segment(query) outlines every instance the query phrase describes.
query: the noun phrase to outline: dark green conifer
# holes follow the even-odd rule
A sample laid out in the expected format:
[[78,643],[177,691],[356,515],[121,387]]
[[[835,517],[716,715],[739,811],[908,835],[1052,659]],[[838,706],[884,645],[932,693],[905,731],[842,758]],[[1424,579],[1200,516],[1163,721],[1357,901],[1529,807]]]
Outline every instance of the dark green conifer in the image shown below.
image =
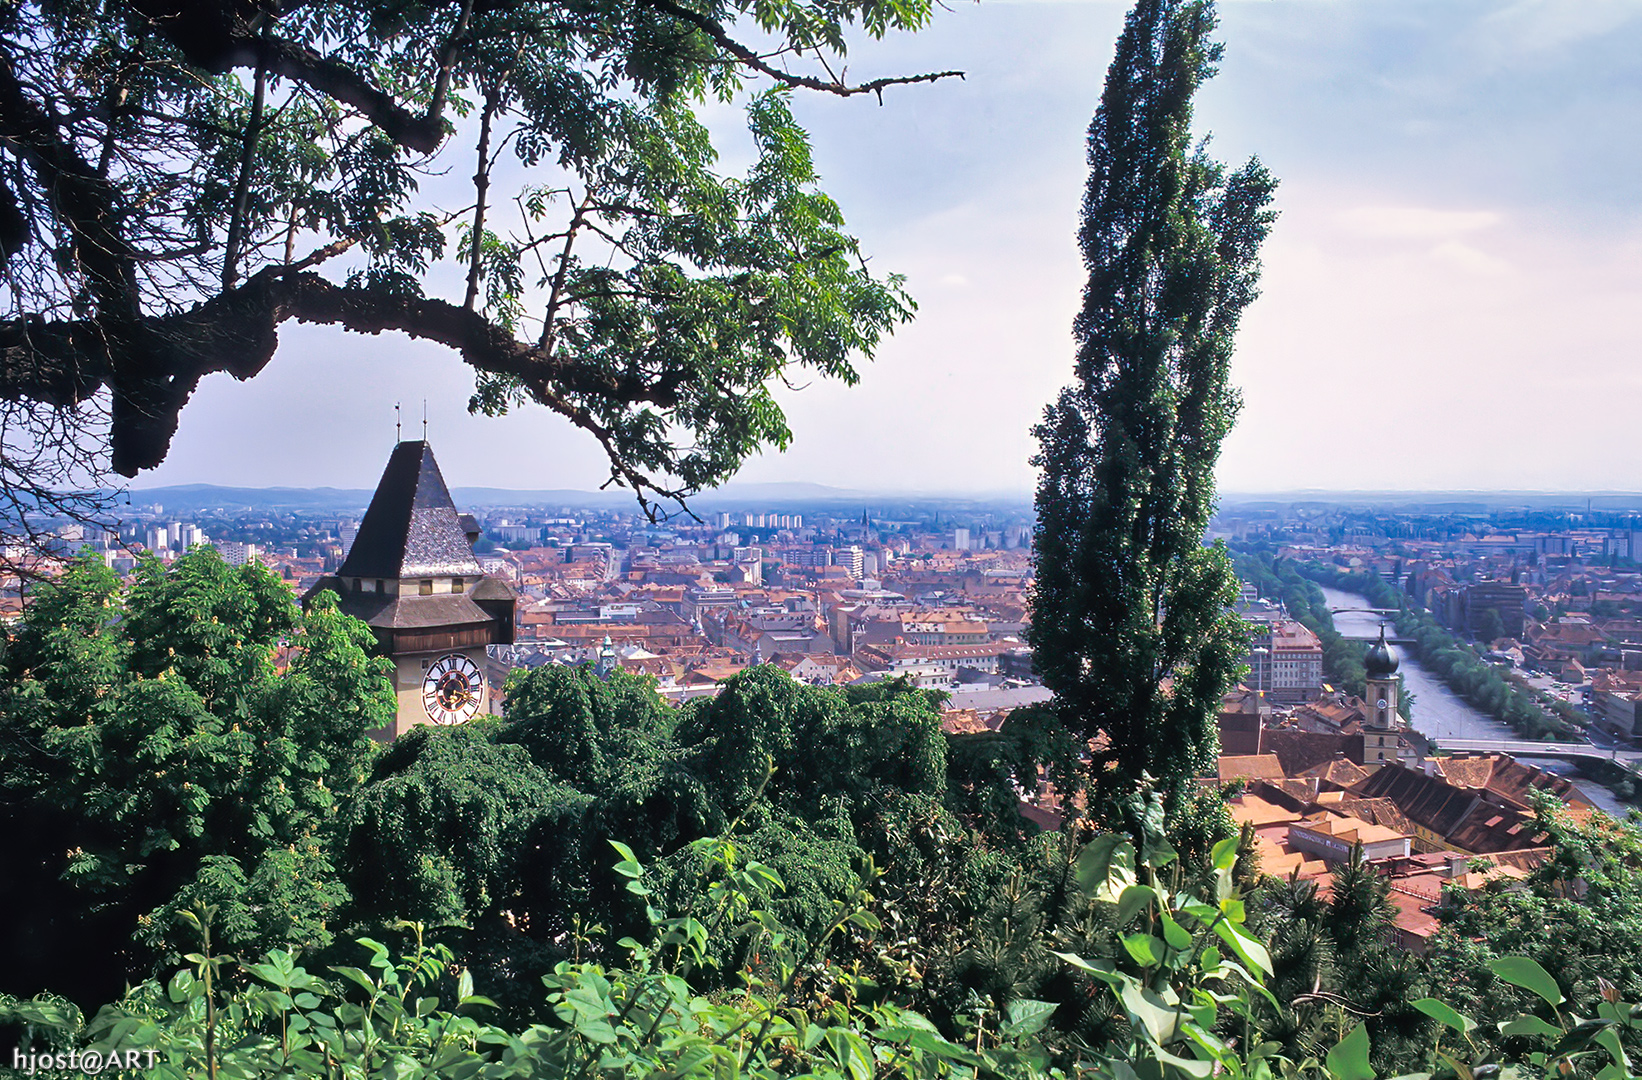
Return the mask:
[[1275,215],[1268,207],[1276,183],[1256,160],[1233,172],[1191,144],[1192,99],[1219,59],[1213,5],[1205,0],[1140,0],[1127,20],[1087,142],[1090,167],[1079,240],[1090,275],[1074,330],[1078,345],[1075,379],[1049,408],[1040,426],[1036,593],[1032,626],[1035,661],[1069,728],[1087,736],[1103,731],[1109,740],[1094,773],[1116,798],[1149,773],[1174,808],[1191,777],[1212,770],[1216,748],[1215,717],[1220,696],[1233,685],[1245,650],[1241,622],[1227,611],[1235,580],[1223,549],[1201,544],[1214,502],[1214,465],[1239,403],[1227,375],[1239,315],[1256,294],[1258,251]]

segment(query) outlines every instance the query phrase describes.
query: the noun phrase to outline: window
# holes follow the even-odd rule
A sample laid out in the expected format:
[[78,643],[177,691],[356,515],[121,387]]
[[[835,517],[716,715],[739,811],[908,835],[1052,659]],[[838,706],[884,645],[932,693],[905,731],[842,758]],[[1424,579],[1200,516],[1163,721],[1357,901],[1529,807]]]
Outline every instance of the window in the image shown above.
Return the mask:
[[377,579],[375,585],[375,591],[379,593],[385,593],[384,582],[382,579]]
[[465,586],[464,579],[460,577],[453,577],[451,583],[451,591],[454,593],[461,593],[465,591]]
[[433,591],[433,581],[430,579],[422,579],[419,584],[419,594],[425,596],[432,595]]

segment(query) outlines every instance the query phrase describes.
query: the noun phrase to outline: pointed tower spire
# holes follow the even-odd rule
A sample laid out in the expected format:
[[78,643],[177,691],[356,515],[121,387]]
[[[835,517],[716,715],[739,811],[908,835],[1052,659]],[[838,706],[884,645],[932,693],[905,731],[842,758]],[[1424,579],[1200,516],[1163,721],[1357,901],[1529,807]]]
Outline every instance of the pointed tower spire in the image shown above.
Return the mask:
[[482,573],[429,444],[425,441],[400,442],[392,453],[347,558],[337,573],[344,577],[398,579],[449,575],[480,577]]

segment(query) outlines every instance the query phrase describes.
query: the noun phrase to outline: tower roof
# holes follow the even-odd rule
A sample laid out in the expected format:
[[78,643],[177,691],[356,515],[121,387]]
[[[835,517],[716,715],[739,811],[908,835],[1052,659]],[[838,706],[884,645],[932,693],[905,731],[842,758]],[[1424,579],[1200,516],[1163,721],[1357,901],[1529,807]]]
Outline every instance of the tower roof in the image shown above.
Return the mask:
[[407,578],[452,575],[477,576],[483,574],[428,443],[424,441],[399,442],[391,455],[347,557],[337,572],[342,577],[379,578]]
[[1363,661],[1365,672],[1369,678],[1388,677],[1396,673],[1400,662],[1398,656],[1386,640],[1384,623],[1381,624],[1379,640],[1367,651]]

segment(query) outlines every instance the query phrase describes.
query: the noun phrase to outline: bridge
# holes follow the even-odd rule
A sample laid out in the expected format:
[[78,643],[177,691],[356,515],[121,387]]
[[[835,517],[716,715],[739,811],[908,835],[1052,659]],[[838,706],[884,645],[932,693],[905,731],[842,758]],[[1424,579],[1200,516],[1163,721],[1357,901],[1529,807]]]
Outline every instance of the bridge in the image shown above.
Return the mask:
[[1431,739],[1438,749],[1450,752],[1505,753],[1515,757],[1534,757],[1568,759],[1591,759],[1617,762],[1634,771],[1642,758],[1642,751],[1606,749],[1587,743],[1562,743],[1504,739]]
[[[1381,609],[1362,607],[1332,607],[1328,609],[1331,615],[1350,612],[1357,612],[1374,614],[1387,617],[1393,616],[1399,613],[1396,609]],[[1386,639],[1389,644],[1406,646],[1418,644],[1415,639],[1399,636],[1388,635]],[[1351,640],[1376,641],[1377,637],[1358,637],[1354,635],[1342,634]]]

